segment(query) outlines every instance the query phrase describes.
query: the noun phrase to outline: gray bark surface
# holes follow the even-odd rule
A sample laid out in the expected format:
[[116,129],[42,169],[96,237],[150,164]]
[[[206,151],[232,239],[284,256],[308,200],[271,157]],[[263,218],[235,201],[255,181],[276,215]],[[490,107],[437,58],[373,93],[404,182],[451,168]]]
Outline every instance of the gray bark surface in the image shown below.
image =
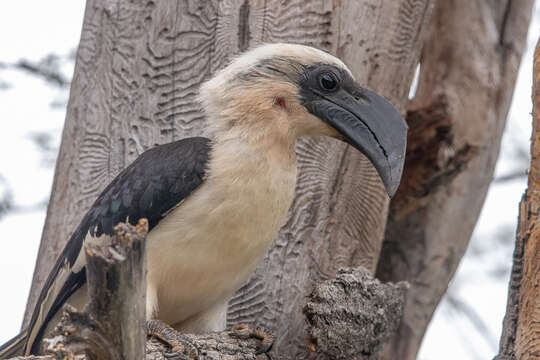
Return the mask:
[[503,131],[525,42],[533,4],[533,0],[511,1],[454,0],[438,2],[432,20],[429,36],[423,49],[418,90],[410,105],[407,118],[410,128],[404,179],[396,197],[392,200],[384,245],[377,273],[381,280],[395,282],[405,280],[411,285],[408,295],[403,322],[391,345],[387,346],[384,359],[415,359],[427,326],[453,275],[465,251],[491,181]]
[[[263,0],[251,1],[118,1],[88,0],[55,179],[25,318],[26,325],[45,278],[69,236],[95,198],[108,182],[143,151],[155,145],[199,134],[204,126],[204,119],[195,100],[199,85],[241,51],[262,42],[293,42],[317,46],[337,55],[349,65],[359,82],[385,96],[404,112],[407,96],[434,0],[294,1]],[[307,333],[301,309],[314,283],[334,276],[338,268],[363,266],[371,271],[375,270],[382,242],[387,214],[388,200],[381,183],[370,163],[356,151],[339,142],[326,139],[309,139],[297,145],[299,172],[296,199],[275,245],[250,281],[232,301],[229,313],[230,323],[255,322],[278,333],[274,351],[297,359],[309,357],[305,340]]]

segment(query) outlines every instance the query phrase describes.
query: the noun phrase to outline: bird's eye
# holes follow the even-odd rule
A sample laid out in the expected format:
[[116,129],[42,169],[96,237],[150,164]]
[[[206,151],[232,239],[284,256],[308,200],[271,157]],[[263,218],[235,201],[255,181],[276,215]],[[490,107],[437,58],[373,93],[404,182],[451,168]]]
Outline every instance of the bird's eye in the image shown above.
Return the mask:
[[328,91],[332,91],[336,89],[338,85],[338,81],[336,77],[333,73],[329,72],[324,72],[326,73],[322,73],[319,77],[319,83],[322,89]]

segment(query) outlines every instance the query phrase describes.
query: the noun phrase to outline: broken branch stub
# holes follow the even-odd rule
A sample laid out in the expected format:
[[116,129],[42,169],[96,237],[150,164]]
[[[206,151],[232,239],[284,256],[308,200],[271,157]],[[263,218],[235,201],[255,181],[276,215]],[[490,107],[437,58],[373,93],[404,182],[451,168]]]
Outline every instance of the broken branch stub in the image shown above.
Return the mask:
[[113,236],[104,236],[95,239],[91,238],[85,242],[86,268],[89,301],[82,312],[66,304],[63,319],[55,331],[55,336],[47,341],[49,344],[46,350],[67,355],[85,352],[88,358],[103,360],[109,359],[128,360],[144,359],[146,338],[145,327],[146,267],[145,241],[148,230],[148,221],[142,218],[136,226],[121,222],[115,227]]

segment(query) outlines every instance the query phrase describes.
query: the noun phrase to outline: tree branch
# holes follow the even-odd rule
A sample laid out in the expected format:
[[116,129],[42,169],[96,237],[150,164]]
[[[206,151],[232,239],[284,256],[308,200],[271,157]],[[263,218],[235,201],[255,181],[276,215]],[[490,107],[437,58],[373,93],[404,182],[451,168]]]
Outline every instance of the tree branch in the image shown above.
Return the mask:
[[97,239],[88,239],[85,244],[86,268],[89,302],[81,313],[67,304],[61,324],[57,327],[53,338],[45,341],[48,345],[47,350],[62,354],[70,358],[71,354],[77,354],[84,351],[90,359],[122,359],[131,360],[144,359],[145,334],[146,274],[146,259],[145,242],[148,229],[147,219],[141,219],[136,227],[122,222],[115,227],[115,233],[112,237],[104,236]]
[[533,4],[533,0],[515,1],[456,0],[452,1],[438,1],[432,18],[428,38],[423,47],[417,92],[408,107],[407,121],[410,127],[406,159],[402,183],[391,204],[385,239],[376,275],[383,281],[408,281],[411,287],[407,297],[403,321],[398,332],[382,359],[415,360],[424,335],[436,307],[445,293],[468,244],[492,178],[520,61],[524,47]]
[[[43,352],[49,354],[42,357],[31,356],[15,358],[21,360],[95,359],[104,360],[142,359],[153,360],[165,360],[164,354],[169,351],[166,345],[153,338],[145,341],[144,323],[145,315],[145,240],[147,232],[147,222],[143,218],[136,227],[122,223],[116,226],[114,236],[91,240],[85,244],[89,298],[89,302],[81,312],[69,305],[65,305],[63,317],[50,338],[44,340]],[[322,353],[322,359],[377,359],[382,346],[396,331],[402,316],[407,286],[404,282],[396,284],[383,284],[372,277],[366,268],[340,269],[335,279],[322,282],[313,290],[304,309],[312,342],[304,344],[310,351]],[[266,355],[257,355],[258,340],[251,338],[241,338],[227,331],[199,335],[172,333],[180,338],[187,338],[198,350],[200,360],[248,360],[267,359]],[[289,359],[291,354],[276,354],[273,359]]]

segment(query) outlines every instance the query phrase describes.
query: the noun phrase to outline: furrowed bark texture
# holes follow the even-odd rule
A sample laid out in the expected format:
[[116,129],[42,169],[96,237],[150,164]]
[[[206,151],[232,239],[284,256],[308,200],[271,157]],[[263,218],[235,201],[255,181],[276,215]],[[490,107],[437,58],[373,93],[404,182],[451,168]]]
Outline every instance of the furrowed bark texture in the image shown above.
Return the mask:
[[429,36],[423,49],[418,89],[415,97],[409,106],[407,119],[410,127],[409,141],[403,182],[391,205],[385,240],[376,276],[385,282],[407,280],[411,284],[403,321],[391,344],[386,347],[383,359],[415,359],[425,330],[465,251],[491,181],[503,130],[525,41],[533,4],[533,0],[515,1],[452,0],[438,2],[432,20]]
[[[195,100],[199,85],[241,51],[262,42],[293,42],[314,45],[332,52],[349,64],[358,81],[389,98],[399,108],[405,110],[408,91],[419,56],[425,25],[431,12],[433,0],[293,1],[262,0],[254,1],[118,1],[88,0],[53,191],[26,313],[26,322],[31,314],[37,295],[56,257],[76,225],[98,194],[114,176],[144,150],[158,144],[201,133],[205,121]],[[230,313],[231,323],[255,321],[278,333],[276,353],[290,353],[292,358],[307,358],[306,331],[301,311],[305,297],[315,281],[332,277],[339,267],[362,265],[373,271],[376,265],[384,231],[388,200],[378,177],[369,162],[357,152],[336,141],[318,139],[301,142],[298,146],[299,181],[294,205],[274,247],[253,278],[233,301]]]
[[534,57],[533,82],[533,127],[531,149],[531,161],[528,179],[528,188],[521,201],[512,272],[509,287],[507,310],[504,321],[499,353],[495,360],[505,360],[540,359],[540,254],[540,112],[540,40],[536,47]]

